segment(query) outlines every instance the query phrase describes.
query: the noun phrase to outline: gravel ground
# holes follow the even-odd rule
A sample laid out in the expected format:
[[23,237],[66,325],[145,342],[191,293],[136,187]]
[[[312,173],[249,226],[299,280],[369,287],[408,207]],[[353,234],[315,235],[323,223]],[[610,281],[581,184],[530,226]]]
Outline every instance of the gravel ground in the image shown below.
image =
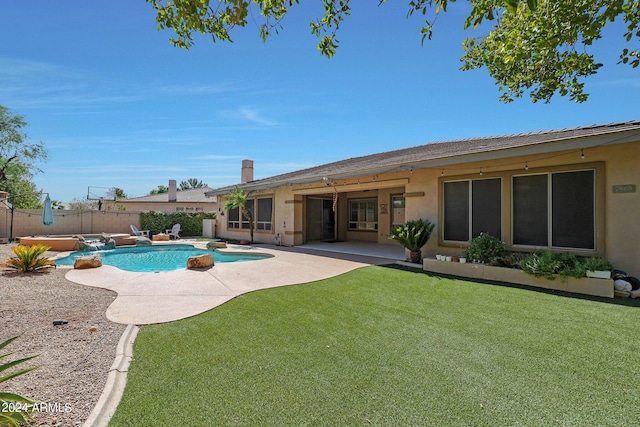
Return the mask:
[[[59,268],[46,273],[21,274],[0,272],[0,342],[17,335],[22,336],[2,350],[0,354],[15,353],[2,361],[6,362],[33,355],[40,355],[19,367],[39,366],[36,370],[0,384],[0,391],[21,394],[39,403],[44,402],[49,404],[33,416],[32,426],[79,426],[85,421],[100,397],[105,385],[108,371],[115,358],[117,344],[126,326],[111,322],[105,318],[106,309],[116,297],[116,293],[108,290],[78,285],[63,278],[68,269]],[[12,256],[11,245],[0,244],[0,264]],[[54,319],[67,319],[68,325],[53,326]],[[53,256],[55,252],[50,252],[45,255]],[[97,328],[93,333],[89,330],[93,327]]]

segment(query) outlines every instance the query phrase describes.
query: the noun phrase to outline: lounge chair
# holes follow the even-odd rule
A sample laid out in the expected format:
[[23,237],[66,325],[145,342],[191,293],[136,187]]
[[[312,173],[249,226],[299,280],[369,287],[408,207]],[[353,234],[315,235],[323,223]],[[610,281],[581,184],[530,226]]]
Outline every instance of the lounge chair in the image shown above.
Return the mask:
[[148,230],[144,230],[142,231],[137,228],[138,227],[132,224],[133,225],[130,225],[131,229],[135,236],[142,237],[147,237],[148,239],[150,231]]
[[169,237],[171,239],[178,239],[180,238],[179,234],[181,226],[178,222],[170,229],[166,229],[166,233]]

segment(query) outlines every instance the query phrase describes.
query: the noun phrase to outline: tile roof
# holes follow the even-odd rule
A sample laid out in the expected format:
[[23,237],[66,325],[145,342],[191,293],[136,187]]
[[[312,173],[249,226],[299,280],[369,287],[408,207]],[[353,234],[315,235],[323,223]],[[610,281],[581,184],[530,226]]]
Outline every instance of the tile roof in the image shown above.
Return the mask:
[[[211,198],[206,196],[205,193],[211,191],[212,189],[208,187],[203,187],[196,189],[177,191],[176,195],[177,199],[176,203],[211,203],[216,201]],[[129,198],[125,200],[120,200],[118,201],[126,203],[129,202],[168,202],[168,193],[160,193],[162,194],[157,194],[139,197]]]
[[[632,131],[640,131],[640,120],[616,123],[510,135],[474,138],[434,142],[418,146],[351,158],[253,181],[238,186],[249,189],[277,187],[291,183],[301,183],[315,181],[325,176],[339,178],[352,177],[361,174],[381,173],[396,169],[405,169],[439,159],[451,159],[451,164],[455,164],[454,157],[485,153],[536,145],[602,136]],[[211,190],[210,194],[224,194],[233,190],[236,185]]]

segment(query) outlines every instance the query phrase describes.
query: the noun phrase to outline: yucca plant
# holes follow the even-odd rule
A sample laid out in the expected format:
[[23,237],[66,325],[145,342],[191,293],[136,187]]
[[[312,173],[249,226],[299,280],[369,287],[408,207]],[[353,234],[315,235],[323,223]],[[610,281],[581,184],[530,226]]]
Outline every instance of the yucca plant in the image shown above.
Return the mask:
[[16,256],[9,259],[5,264],[6,267],[10,269],[22,272],[27,272],[38,271],[56,266],[55,262],[50,260],[46,257],[40,256],[51,248],[41,244],[35,244],[37,245],[29,246],[19,245],[12,248],[13,251]]
[[421,249],[428,241],[435,226],[436,225],[425,219],[410,220],[405,224],[392,228],[389,238],[397,241],[403,246],[410,251],[410,259],[412,263],[420,263],[422,258]]
[[[17,427],[26,423],[30,416],[30,410],[35,404],[32,400],[17,394],[0,391],[0,426],[5,427]],[[28,361],[38,356],[32,356],[1,364],[0,365],[0,373]],[[0,384],[18,376],[25,374],[37,368],[32,366],[0,377]],[[17,336],[0,343],[0,350],[18,338]],[[12,353],[0,355],[0,359],[10,356]]]

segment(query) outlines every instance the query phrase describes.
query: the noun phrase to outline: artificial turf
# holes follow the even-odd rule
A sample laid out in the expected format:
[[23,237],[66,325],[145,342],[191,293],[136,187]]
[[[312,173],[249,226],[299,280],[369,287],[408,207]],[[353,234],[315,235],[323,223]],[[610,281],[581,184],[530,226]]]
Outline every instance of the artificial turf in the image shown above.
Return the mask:
[[366,267],[334,278],[307,284],[248,293],[204,314],[173,323],[142,327],[136,341],[125,394],[109,426],[361,426],[630,426],[639,424],[640,392],[640,311],[639,307],[518,288],[477,283],[382,267]]

